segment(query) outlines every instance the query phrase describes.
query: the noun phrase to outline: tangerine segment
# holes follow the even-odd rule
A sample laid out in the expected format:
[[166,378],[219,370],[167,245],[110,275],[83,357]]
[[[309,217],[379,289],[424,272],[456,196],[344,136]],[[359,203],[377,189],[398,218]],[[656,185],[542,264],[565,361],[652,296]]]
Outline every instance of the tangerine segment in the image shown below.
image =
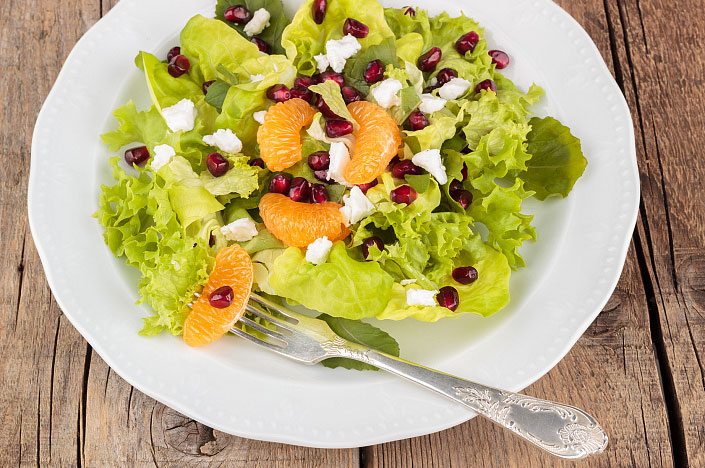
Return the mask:
[[383,173],[390,162],[398,153],[398,149],[402,142],[400,130],[395,121],[382,107],[367,101],[357,101],[349,104],[348,109],[360,126],[356,136],[356,142],[350,161],[343,173],[344,179],[351,184],[365,184],[374,181],[379,175]]
[[325,236],[332,242],[343,239],[351,232],[345,225],[345,218],[340,211],[341,205],[334,202],[311,204],[294,201],[282,194],[269,193],[263,196],[259,204],[259,212],[267,229],[278,239],[286,245],[302,248],[306,247],[317,239]]
[[[202,346],[221,338],[243,314],[250,295],[254,276],[251,259],[245,250],[239,245],[235,244],[219,251],[215,259],[215,266],[201,294],[194,303],[184,325],[183,336],[185,343],[190,346]],[[223,286],[231,286],[234,298],[230,306],[223,308],[216,308],[210,305],[209,298],[212,292]]]
[[311,124],[315,111],[307,102],[299,98],[294,98],[270,107],[264,117],[264,123],[258,128],[257,139],[260,149],[260,155],[266,164],[269,170],[274,172],[283,170],[297,163],[302,158],[300,133],[302,128]]

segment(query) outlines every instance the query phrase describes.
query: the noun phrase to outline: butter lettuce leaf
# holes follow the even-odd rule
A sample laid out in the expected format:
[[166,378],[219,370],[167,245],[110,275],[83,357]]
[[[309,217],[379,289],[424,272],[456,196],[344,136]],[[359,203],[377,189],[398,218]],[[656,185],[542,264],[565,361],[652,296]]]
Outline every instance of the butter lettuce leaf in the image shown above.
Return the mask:
[[285,53],[284,49],[281,44],[281,38],[284,30],[289,23],[288,19],[284,13],[281,0],[218,0],[216,7],[216,18],[222,21],[249,41],[249,37],[244,32],[244,25],[239,25],[225,20],[224,13],[229,7],[237,5],[245,5],[252,14],[260,8],[266,9],[270,14],[270,18],[269,25],[261,33],[256,36],[264,41],[271,46],[271,50],[273,54],[281,54]]
[[135,59],[135,64],[144,72],[148,90],[154,104],[160,112],[164,108],[169,107],[184,99],[189,99],[202,96],[202,92],[201,85],[191,79],[189,75],[184,75],[178,78],[172,77],[168,71],[168,65],[164,62],[159,61],[155,56],[146,52],[140,52]]

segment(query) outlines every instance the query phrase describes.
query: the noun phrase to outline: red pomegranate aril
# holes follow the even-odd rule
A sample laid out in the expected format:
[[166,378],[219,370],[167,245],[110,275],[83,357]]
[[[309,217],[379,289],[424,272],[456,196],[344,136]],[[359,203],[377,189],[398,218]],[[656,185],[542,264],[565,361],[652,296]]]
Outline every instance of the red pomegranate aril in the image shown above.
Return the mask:
[[411,7],[407,7],[403,14],[405,15],[409,15],[410,17],[414,17],[416,16],[416,12],[414,8]]
[[363,23],[359,21],[352,18],[347,18],[343,26],[343,34],[349,34],[357,38],[365,38],[369,33],[369,28]]
[[265,164],[263,160],[264,159],[258,158],[251,160],[247,163],[251,166],[256,167],[265,168]]
[[472,193],[466,190],[460,190],[454,198],[456,202],[458,202],[465,211],[469,207],[473,200],[473,197]]
[[323,98],[316,94],[315,99],[315,103],[314,105],[318,111],[319,111],[327,118],[340,119],[341,117],[334,113],[330,108],[325,102]]
[[469,147],[470,146],[465,146],[461,151],[461,153],[465,154],[469,154],[473,152],[472,151]]
[[353,102],[364,100],[364,98],[361,92],[355,88],[351,86],[344,86],[341,90],[342,97],[347,105]]
[[363,242],[361,247],[364,259],[368,261],[369,253],[369,248],[373,246],[373,245],[377,247],[382,252],[384,248],[384,244],[382,240],[376,236],[368,238]]
[[436,296],[436,300],[441,307],[444,307],[452,311],[456,310],[459,304],[459,297],[458,293],[456,289],[450,286],[446,286],[441,288]]
[[396,203],[411,204],[417,199],[418,195],[416,191],[411,187],[407,185],[403,185],[395,189],[390,192],[390,198],[392,202]]
[[421,71],[426,72],[430,72],[434,71],[436,66],[440,61],[442,57],[442,53],[441,49],[437,47],[434,47],[428,51],[420,56],[417,62],[418,67]]
[[419,175],[423,174],[423,170],[421,167],[414,165],[412,161],[408,160],[403,160],[396,163],[392,168],[392,173],[393,177],[400,179],[404,179],[405,175]]
[[315,171],[326,170],[329,168],[330,160],[330,156],[329,152],[325,151],[320,151],[309,154],[307,162],[310,168]]
[[494,81],[490,79],[486,79],[478,84],[475,89],[476,93],[480,93],[483,90],[497,92],[497,87]]
[[415,131],[421,130],[426,127],[430,124],[427,118],[422,111],[412,111],[408,118],[409,124],[412,130]]
[[288,193],[291,185],[291,180],[289,175],[281,173],[274,176],[271,180],[269,184],[269,192],[274,193],[278,193],[283,194]]
[[384,76],[384,65],[382,61],[378,59],[369,62],[363,75],[363,77],[368,84],[372,84],[378,82],[382,80]]
[[290,90],[283,84],[277,84],[272,86],[267,90],[266,95],[268,98],[276,102],[283,102],[289,100],[291,97]]
[[212,307],[216,308],[221,309],[229,307],[232,303],[234,299],[234,293],[233,289],[229,286],[222,286],[211,293],[209,297],[209,302]]
[[308,87],[316,84],[316,80],[312,77],[308,76],[300,76],[295,79],[294,83],[294,87],[297,88],[308,88]]
[[455,46],[456,51],[460,54],[464,56],[468,51],[473,52],[479,41],[479,35],[474,31],[470,31],[462,36],[456,41]]
[[326,187],[322,184],[311,184],[311,201],[314,203],[323,203],[331,200],[330,199]]
[[366,194],[369,189],[373,187],[378,185],[379,181],[376,179],[375,180],[369,183],[363,184],[358,184],[357,187],[364,193],[362,194]]
[[452,180],[449,185],[449,193],[451,197],[455,200],[457,199],[457,194],[461,191],[463,190],[463,183],[457,180]]
[[460,267],[456,268],[452,271],[452,275],[455,281],[461,284],[465,285],[470,284],[477,280],[478,276],[477,270],[471,266],[466,267]]
[[344,136],[353,133],[354,128],[352,123],[346,120],[331,119],[326,121],[325,126],[326,135],[330,138],[336,138]]
[[495,64],[497,69],[504,69],[509,65],[510,61],[508,54],[500,50],[491,50],[487,53],[492,57],[492,63]]
[[300,202],[308,202],[311,190],[311,184],[305,178],[301,177],[295,177],[291,182],[291,184],[288,195],[293,201]]
[[312,102],[314,97],[314,93],[310,90],[306,88],[294,88],[290,90],[290,98],[299,98],[304,100],[310,103]]
[[252,16],[248,8],[244,5],[237,5],[229,7],[225,10],[224,14],[224,18],[228,21],[237,24],[243,25],[247,23],[251,20]]
[[314,0],[312,6],[312,14],[315,24],[322,24],[326,14],[327,6],[327,0]]
[[437,82],[441,86],[448,82],[452,79],[459,77],[455,69],[449,68],[442,68],[436,76]]
[[466,181],[468,177],[468,169],[466,165],[463,165],[463,167],[461,170],[462,178],[463,176],[462,181]]
[[166,55],[167,62],[169,62],[176,56],[181,55],[181,49],[179,46],[175,46],[168,51],[167,56]]
[[131,166],[135,164],[139,166],[143,166],[146,163],[150,156],[148,149],[145,145],[140,147],[136,147],[125,151],[124,157],[126,162]]
[[187,72],[190,68],[190,62],[185,56],[181,55],[177,55],[169,62],[168,67],[168,71],[171,76],[177,78],[181,76]]
[[209,88],[214,82],[215,84],[215,80],[210,80],[212,81],[207,81],[203,83],[202,88],[203,94],[206,95]]
[[256,37],[253,37],[249,40],[256,45],[260,51],[266,54],[270,54],[271,52],[271,46],[265,41],[260,38]]
[[327,80],[331,80],[336,82],[341,88],[345,85],[345,81],[344,76],[340,73],[335,72],[331,70],[327,70],[316,75],[315,74],[315,78],[320,84]]
[[328,178],[328,171],[329,170],[326,169],[322,170],[318,170],[314,171],[314,177],[319,181],[330,185],[336,183],[333,181],[329,181]]
[[223,156],[219,152],[214,152],[209,155],[206,160],[207,167],[210,173],[215,177],[220,177],[224,175],[228,172],[229,166],[229,161]]

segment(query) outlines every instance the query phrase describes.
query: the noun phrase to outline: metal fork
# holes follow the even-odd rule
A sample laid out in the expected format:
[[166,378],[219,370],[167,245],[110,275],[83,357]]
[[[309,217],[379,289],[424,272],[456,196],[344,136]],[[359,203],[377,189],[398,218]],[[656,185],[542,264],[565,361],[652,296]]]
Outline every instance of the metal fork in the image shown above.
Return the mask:
[[498,389],[463,379],[404,360],[344,339],[333,332],[325,321],[304,316],[256,294],[252,293],[246,311],[263,320],[264,325],[244,316],[238,322],[267,337],[263,338],[246,330],[234,327],[230,331],[239,336],[274,352],[304,364],[315,364],[327,358],[338,357],[348,358],[363,362],[405,378],[445,396],[463,405],[556,456],[569,459],[577,459],[602,452],[609,441],[606,433],[594,418],[579,408]]

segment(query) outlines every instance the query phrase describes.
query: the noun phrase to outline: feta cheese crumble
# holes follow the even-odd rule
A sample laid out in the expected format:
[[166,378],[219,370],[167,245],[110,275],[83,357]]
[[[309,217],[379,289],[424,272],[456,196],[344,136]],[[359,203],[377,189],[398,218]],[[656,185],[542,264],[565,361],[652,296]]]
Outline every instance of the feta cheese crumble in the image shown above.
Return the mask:
[[340,210],[346,220],[347,225],[353,224],[370,215],[374,207],[374,206],[357,185],[350,190],[350,195],[344,195],[343,200],[344,206],[340,208]]
[[326,236],[321,237],[315,240],[315,241],[308,245],[305,258],[309,262],[315,265],[319,265],[326,262],[333,244]]
[[191,131],[194,127],[195,118],[197,114],[194,104],[190,99],[183,99],[173,106],[162,109],[162,114],[169,128],[172,132],[183,131]]
[[265,76],[264,74],[253,74],[255,75],[251,75],[250,78],[251,82],[259,82],[263,80],[264,80]]
[[418,153],[412,157],[412,163],[426,170],[442,185],[448,182],[448,178],[446,173],[446,169],[442,162],[440,151],[439,149],[428,149]]
[[439,291],[438,290],[410,289],[407,292],[407,305],[412,306],[433,306],[437,305],[435,298]]
[[254,36],[261,33],[264,29],[270,25],[270,13],[265,8],[261,8],[256,10],[253,15],[249,22],[244,26],[243,31],[250,37]]
[[325,71],[329,66],[337,73],[341,73],[345,66],[346,60],[354,55],[361,49],[361,45],[355,37],[348,33],[346,36],[338,40],[329,40],[326,44],[325,49],[326,53],[313,56],[317,63],[318,69],[321,72]]
[[240,218],[225,226],[221,227],[221,232],[225,237],[226,239],[237,242],[242,242],[247,241],[255,237],[258,233],[255,223],[250,218]]
[[168,164],[172,157],[176,154],[174,149],[168,145],[165,144],[154,147],[154,154],[151,163],[152,170],[155,172],[165,165]]
[[331,180],[344,185],[348,185],[344,178],[343,173],[350,160],[349,152],[347,146],[341,142],[332,142],[329,151],[330,159],[329,168],[327,176],[327,180]]
[[214,146],[220,149],[221,151],[229,153],[239,153],[242,149],[242,141],[229,129],[219,129],[213,134],[204,136],[203,140],[207,145]]
[[401,100],[396,94],[402,89],[402,85],[400,81],[395,79],[386,79],[378,84],[379,85],[372,89],[371,93],[377,103],[384,108],[388,108],[399,105],[401,104]]
[[404,286],[415,283],[418,280],[416,279],[404,279],[400,281],[400,283],[403,287]]
[[264,111],[260,111],[253,113],[253,116],[254,120],[261,124],[264,124],[264,118],[267,112],[266,110],[262,110]]
[[419,109],[423,112],[427,114],[431,114],[440,110],[443,109],[447,101],[448,100],[434,96],[431,94],[420,94],[421,102]]
[[439,92],[438,93],[441,98],[448,100],[455,100],[464,95],[466,91],[470,88],[471,84],[470,82],[464,79],[460,78],[452,78],[452,79],[439,88]]

